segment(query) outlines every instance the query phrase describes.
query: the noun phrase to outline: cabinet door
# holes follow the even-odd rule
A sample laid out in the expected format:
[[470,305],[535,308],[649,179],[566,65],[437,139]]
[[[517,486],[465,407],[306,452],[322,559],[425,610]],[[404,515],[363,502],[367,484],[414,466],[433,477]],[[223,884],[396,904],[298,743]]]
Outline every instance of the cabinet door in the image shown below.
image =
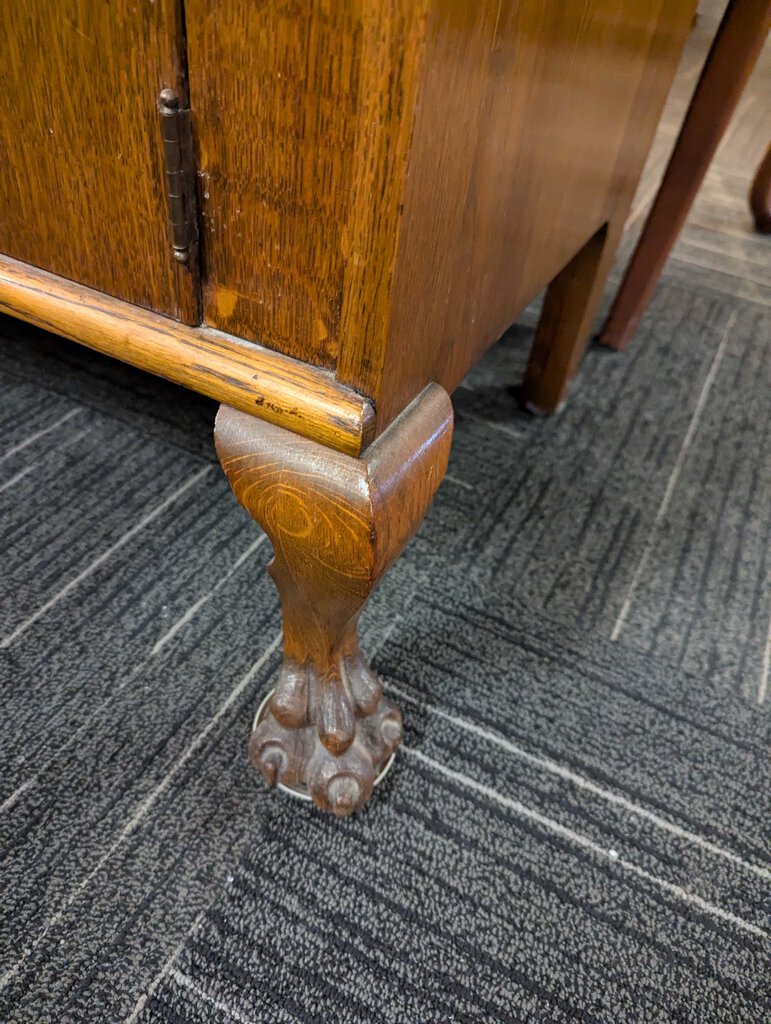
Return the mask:
[[[334,367],[344,284],[345,240],[341,237],[352,187],[351,177],[363,16],[362,5],[345,0],[308,0],[304,4],[277,0],[251,4],[242,0],[185,0],[188,54],[201,179],[202,240],[206,269],[203,291],[203,317],[209,324],[318,365]],[[374,15],[380,4],[370,4]]]
[[192,322],[196,312],[193,270],[174,261],[170,236],[158,102],[159,92],[166,87],[184,91],[181,0],[27,0],[0,4],[0,252],[139,305]]

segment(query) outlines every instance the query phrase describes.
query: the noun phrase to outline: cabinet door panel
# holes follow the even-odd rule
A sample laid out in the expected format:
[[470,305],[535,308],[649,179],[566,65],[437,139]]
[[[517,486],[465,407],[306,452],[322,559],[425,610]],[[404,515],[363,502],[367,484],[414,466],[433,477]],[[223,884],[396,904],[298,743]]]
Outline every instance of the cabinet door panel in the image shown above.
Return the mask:
[[[259,0],[185,0],[192,105],[201,179],[202,248],[205,265],[203,304],[205,322],[320,366],[334,368],[346,330],[367,338],[384,317],[397,234],[401,188],[406,165],[427,0]],[[345,296],[357,295],[356,317],[347,319]]]
[[162,87],[181,88],[181,0],[28,0],[0,4],[0,252],[137,304],[190,322],[195,313],[192,271],[172,260],[157,99]]
[[192,96],[202,182],[202,241],[206,270],[203,292],[204,319],[209,324],[318,364],[333,367],[340,311],[344,264],[340,227],[345,220],[358,67],[355,39],[356,19],[347,0],[334,5],[317,0],[302,5],[280,0],[251,4],[236,0],[186,0],[186,11]]

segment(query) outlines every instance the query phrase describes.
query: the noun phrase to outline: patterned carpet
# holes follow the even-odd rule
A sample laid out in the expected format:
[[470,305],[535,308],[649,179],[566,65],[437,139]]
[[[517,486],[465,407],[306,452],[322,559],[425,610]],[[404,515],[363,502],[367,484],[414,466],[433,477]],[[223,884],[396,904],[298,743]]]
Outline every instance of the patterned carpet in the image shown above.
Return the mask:
[[[270,546],[232,497],[213,455],[213,403],[6,318],[0,322],[0,1020],[9,1024],[427,1024],[523,1022],[545,1024],[766,1024],[771,1019],[769,801],[771,445],[771,254],[749,222],[745,190],[770,136],[771,49],[767,49],[744,93],[636,339],[624,356],[591,349],[563,414],[546,422],[519,413],[510,386],[522,376],[538,307],[530,308],[454,394],[457,422],[451,467],[419,535],[377,592],[362,622],[362,641],[405,716],[405,742],[390,774],[365,812],[339,822],[266,790],[245,755],[252,717],[280,662],[280,611],[266,569]],[[617,267],[624,266],[666,160],[726,0],[702,0],[633,208]]]
[[[749,181],[770,137],[768,47],[746,88],[633,346],[622,356],[590,349],[565,412],[544,422],[520,414],[509,387],[522,377],[538,308],[532,307],[455,393],[456,429],[450,471],[420,532],[371,602],[362,624],[363,643],[405,714],[405,746],[365,812],[339,823],[265,789],[245,757],[250,724],[281,660],[278,604],[268,575],[269,543],[235,502],[213,456],[213,403],[14,321],[0,321],[0,1022],[11,1024],[429,1024],[514,1022],[612,1024],[766,1024],[771,1019],[769,801],[771,445],[771,249],[751,228],[746,198]],[[659,179],[726,0],[702,0],[632,210],[611,293]]]
[[266,572],[270,545],[233,499],[213,457],[210,402],[13,321],[0,324],[0,433],[2,788],[0,795],[2,1019],[14,1022],[459,1022],[463,1021],[764,1022],[769,1019],[768,694],[770,473],[768,418],[770,313],[765,304],[734,296],[705,272],[688,286],[675,273],[661,287],[632,349],[622,357],[591,349],[565,413],[546,422],[519,413],[507,384],[521,375],[531,336],[533,310],[486,356],[454,397],[457,419],[450,471],[419,535],[374,597],[363,621],[363,642],[406,715],[406,748],[365,813],[339,823],[266,790],[245,759],[250,721],[280,662],[278,605]]

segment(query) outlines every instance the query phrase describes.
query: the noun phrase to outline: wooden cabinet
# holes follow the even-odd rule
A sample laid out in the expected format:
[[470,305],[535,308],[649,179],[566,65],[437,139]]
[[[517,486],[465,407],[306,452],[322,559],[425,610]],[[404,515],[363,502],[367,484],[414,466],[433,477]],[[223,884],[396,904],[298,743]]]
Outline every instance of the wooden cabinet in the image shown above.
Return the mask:
[[31,0],[22,4],[2,4],[0,14],[0,252],[146,308],[191,322],[192,284],[190,273],[181,273],[169,256],[163,157],[156,104],[161,88],[178,86],[182,45],[177,5],[173,1],[108,3],[97,0]]
[[[112,0],[32,0],[0,12],[0,308],[221,400],[218,450],[238,498],[264,523],[281,554],[275,571],[285,614],[286,656],[277,691],[254,737],[254,758],[270,781],[308,788],[318,803],[341,814],[361,805],[399,739],[399,721],[357,648],[354,623],[367,595],[415,530],[445,468],[451,425],[447,394],[541,288],[549,287],[525,383],[528,404],[549,413],[565,400],[695,7],[695,0],[310,0],[301,4],[288,0]],[[180,179],[161,136],[161,90],[171,90],[190,138]],[[191,226],[189,259],[175,259],[167,193],[182,182]]]

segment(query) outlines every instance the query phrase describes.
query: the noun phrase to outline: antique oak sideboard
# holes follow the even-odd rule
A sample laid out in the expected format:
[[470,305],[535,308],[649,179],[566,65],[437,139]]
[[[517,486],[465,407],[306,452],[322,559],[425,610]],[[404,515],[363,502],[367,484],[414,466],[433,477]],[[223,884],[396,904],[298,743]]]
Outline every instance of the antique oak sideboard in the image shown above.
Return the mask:
[[369,594],[415,532],[445,472],[453,427],[449,392],[538,292],[548,289],[525,380],[526,402],[543,413],[557,410],[573,377],[693,13],[696,0],[140,0],[33,0],[0,8],[0,309],[221,401],[215,432],[217,452],[236,496],[269,534],[275,555],[271,568],[282,601],[285,651],[276,690],[252,736],[251,757],[269,782],[306,790],[320,807],[342,815],[361,807],[401,737],[401,719],[359,650],[355,624]]

